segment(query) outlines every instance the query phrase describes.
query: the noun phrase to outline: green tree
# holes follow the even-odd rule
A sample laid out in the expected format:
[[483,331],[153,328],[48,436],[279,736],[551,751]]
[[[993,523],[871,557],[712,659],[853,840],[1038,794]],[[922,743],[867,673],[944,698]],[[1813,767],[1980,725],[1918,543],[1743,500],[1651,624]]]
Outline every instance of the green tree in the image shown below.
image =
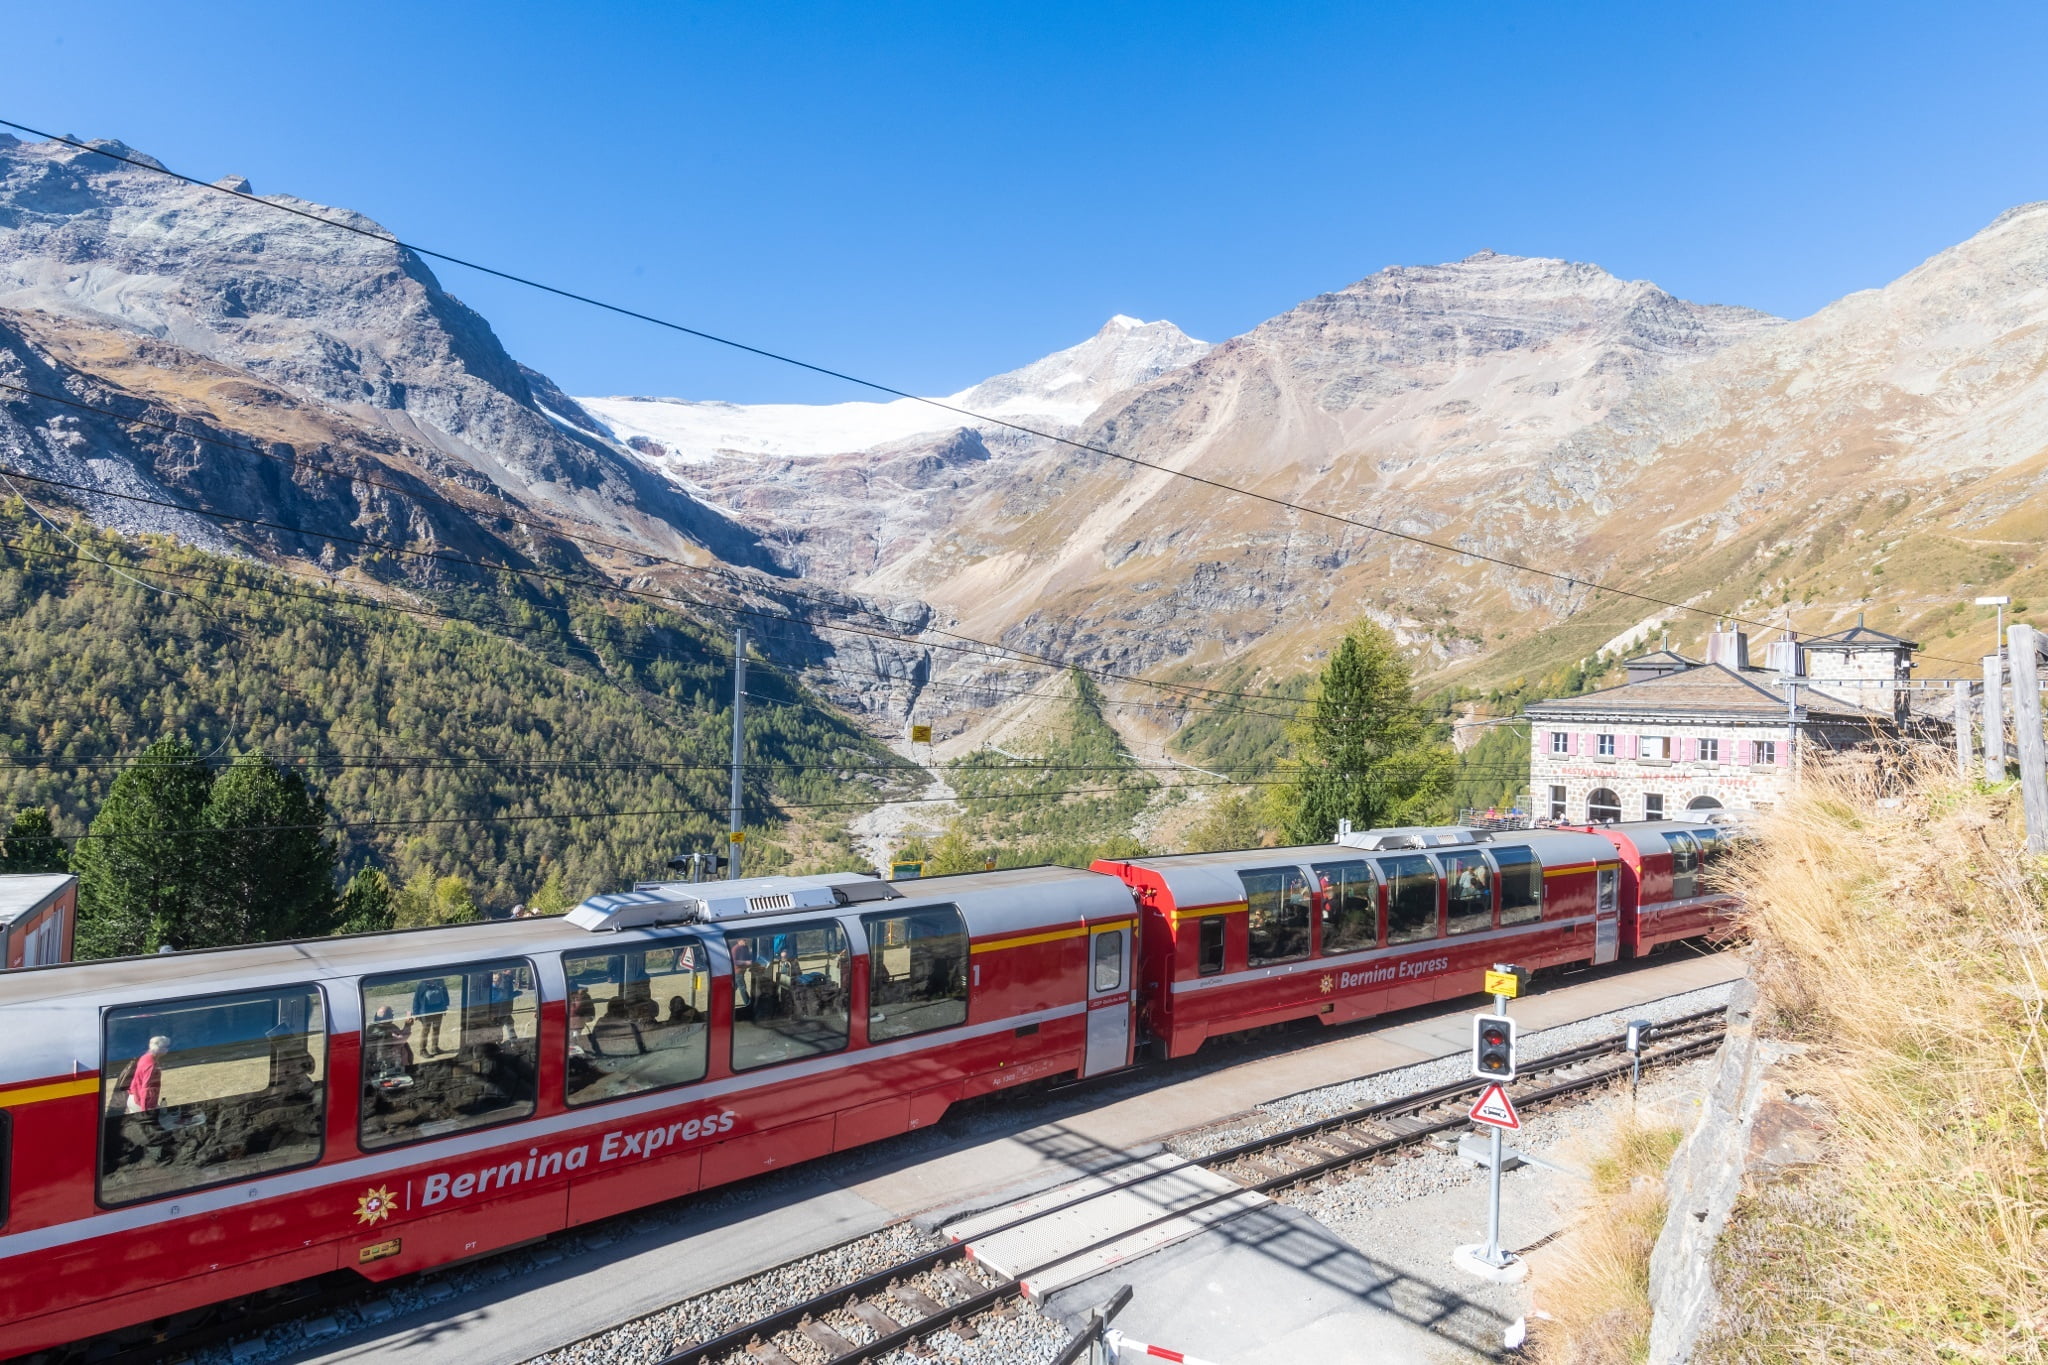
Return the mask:
[[325,934],[333,928],[335,850],[325,831],[328,815],[325,800],[295,771],[288,771],[258,750],[239,755],[213,785],[206,808],[206,824],[217,832],[205,937],[208,944],[249,943]]
[[479,918],[478,908],[469,888],[462,878],[450,875],[435,879],[425,873],[409,879],[398,893],[395,904],[395,927],[410,928],[472,922]]
[[528,906],[530,912],[537,915],[551,915],[563,913],[575,904],[567,889],[561,868],[558,863],[550,869],[540,888],[536,891]]
[[55,837],[53,824],[47,808],[26,805],[17,811],[0,844],[0,873],[52,873],[69,871],[65,844]]
[[385,931],[396,927],[397,892],[383,872],[373,868],[364,868],[356,873],[342,889],[337,914],[336,933],[360,933]]
[[204,817],[214,776],[182,740],[170,736],[152,743],[138,761],[120,773],[72,857],[79,880],[78,957],[102,957],[153,951],[165,942],[189,948],[205,922],[214,858],[214,837]]
[[1409,669],[1388,632],[1370,621],[1361,621],[1344,636],[1317,680],[1306,719],[1290,726],[1292,782],[1276,790],[1280,826],[1291,843],[1313,843],[1331,840],[1343,818],[1362,828],[1410,823],[1439,816],[1455,769],[1451,747],[1435,735],[1414,698]]

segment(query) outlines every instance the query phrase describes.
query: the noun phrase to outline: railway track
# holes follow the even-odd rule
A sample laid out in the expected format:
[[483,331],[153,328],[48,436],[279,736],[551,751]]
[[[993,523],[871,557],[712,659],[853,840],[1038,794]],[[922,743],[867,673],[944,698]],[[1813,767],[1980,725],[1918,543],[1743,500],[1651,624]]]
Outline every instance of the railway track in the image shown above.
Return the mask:
[[[1014,1311],[1031,1276],[1141,1232],[1252,1191],[1270,1195],[1355,1173],[1469,1123],[1465,1102],[1484,1086],[1466,1079],[1330,1116],[1193,1158],[1189,1163],[1226,1176],[1236,1187],[1194,1203],[1181,1202],[1144,1225],[1122,1226],[1105,1238],[1009,1276],[971,1259],[965,1242],[919,1254],[708,1339],[684,1345],[663,1358],[660,1365],[860,1365],[899,1350],[928,1355],[923,1339],[948,1330],[967,1340]],[[1529,1063],[1518,1078],[1517,1108],[1535,1109],[1603,1087],[1630,1074],[1628,1056],[1619,1038],[1565,1050]],[[1717,1007],[1660,1024],[1656,1043],[1641,1056],[1644,1069],[1694,1058],[1719,1047],[1724,1012]],[[1110,1193],[1101,1190],[976,1233],[977,1241],[1080,1206]],[[1168,1173],[1158,1172],[1112,1187],[1124,1191]],[[1518,1088],[1532,1078],[1550,1078],[1537,1089]]]

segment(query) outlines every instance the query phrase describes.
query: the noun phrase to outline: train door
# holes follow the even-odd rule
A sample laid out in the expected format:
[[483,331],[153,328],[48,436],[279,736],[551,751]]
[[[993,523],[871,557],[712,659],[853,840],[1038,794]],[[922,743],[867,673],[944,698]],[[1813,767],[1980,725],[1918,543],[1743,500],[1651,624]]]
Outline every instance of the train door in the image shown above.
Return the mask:
[[1618,955],[1619,886],[1620,868],[1616,865],[1602,865],[1596,871],[1596,942],[1593,962],[1597,965],[1614,962]]
[[1131,1062],[1136,997],[1131,980],[1135,964],[1134,950],[1135,922],[1128,919],[1107,924],[1089,926],[1087,970],[1088,974],[1086,1046],[1082,1076],[1093,1076],[1124,1067]]

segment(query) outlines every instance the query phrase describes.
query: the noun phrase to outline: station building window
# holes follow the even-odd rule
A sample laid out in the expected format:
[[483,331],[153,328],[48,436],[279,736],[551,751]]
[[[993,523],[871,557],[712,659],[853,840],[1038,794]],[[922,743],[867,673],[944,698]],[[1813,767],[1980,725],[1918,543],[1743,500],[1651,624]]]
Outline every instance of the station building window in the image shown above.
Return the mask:
[[1644,813],[1643,818],[1647,821],[1661,820],[1665,818],[1663,795],[1658,792],[1644,795]]
[[1610,789],[1597,788],[1588,795],[1588,822],[1594,824],[1615,823],[1621,820],[1620,798]]
[[833,920],[782,927],[749,935],[730,935],[727,940],[732,956],[733,992],[732,1066],[735,1072],[836,1051],[847,1047],[850,1015],[847,990],[850,953],[844,928]]
[[1378,937],[1378,884],[1368,861],[1316,865],[1313,870],[1319,881],[1323,897],[1321,949],[1325,955],[1357,951],[1374,947]]
[[1562,785],[1550,785],[1549,790],[1549,801],[1550,819],[1561,822],[1567,819],[1567,788]]
[[863,921],[869,944],[869,1041],[878,1042],[964,1024],[968,1016],[968,975],[969,939],[962,915],[955,905],[944,905],[900,913],[867,916]]
[[1549,738],[1549,752],[1553,755],[1563,756],[1569,754],[1569,742],[1568,733],[1563,731],[1551,731]]
[[1197,967],[1198,975],[1205,976],[1222,973],[1225,964],[1226,920],[1220,916],[1212,916],[1201,919],[1198,926]]
[[1493,903],[1492,872],[1483,854],[1472,852],[1441,855],[1447,892],[1447,931],[1453,935],[1479,931],[1493,927]]
[[1493,848],[1493,856],[1498,869],[1500,903],[1499,922],[1502,927],[1536,921],[1542,917],[1543,869],[1529,847],[1510,847]]
[[[523,959],[502,959],[364,979],[362,986],[362,1100],[359,1130],[362,1147],[374,1150],[443,1136],[531,1116],[536,1106],[539,1010],[533,967]],[[412,1046],[416,1024],[420,1045]]]
[[1773,765],[1777,762],[1776,755],[1777,745],[1775,741],[1757,741],[1753,743],[1753,753],[1752,762],[1757,765]]
[[1715,763],[1719,761],[1719,743],[1717,738],[1709,737],[1702,737],[1697,740],[1697,751],[1698,761],[1705,763]]
[[1438,937],[1438,880],[1434,866],[1427,857],[1417,855],[1394,858],[1382,861],[1381,868],[1388,881],[1388,907],[1387,942],[1391,945]]
[[1597,748],[1597,756],[1608,757],[1616,756],[1616,736],[1611,733],[1601,733],[1596,736]]
[[158,1198],[314,1163],[322,1156],[327,1052],[323,1000],[316,985],[112,1008],[105,1014],[101,1076],[102,1133],[98,1189],[101,1204],[117,1205]]
[[698,1081],[706,1074],[708,1060],[709,970],[704,946],[694,938],[653,947],[564,955],[562,960],[568,991],[566,1101],[574,1106]]
[[1672,757],[1671,750],[1671,737],[1664,735],[1639,735],[1638,740],[1638,756],[1645,759],[1668,760]]
[[1298,868],[1291,867],[1240,872],[1248,910],[1249,965],[1253,967],[1306,957],[1310,948],[1311,897],[1307,880]]

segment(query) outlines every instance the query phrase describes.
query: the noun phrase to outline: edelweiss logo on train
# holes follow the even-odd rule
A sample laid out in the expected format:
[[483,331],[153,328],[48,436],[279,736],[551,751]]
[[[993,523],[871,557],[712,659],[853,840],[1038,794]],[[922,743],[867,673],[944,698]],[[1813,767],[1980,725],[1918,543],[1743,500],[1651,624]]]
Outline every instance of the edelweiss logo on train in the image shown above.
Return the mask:
[[[488,1163],[474,1170],[459,1172],[438,1171],[424,1177],[417,1205],[432,1206],[451,1198],[459,1199],[584,1168],[590,1162],[591,1144],[585,1143],[566,1149],[542,1154],[538,1148],[529,1148],[525,1157]],[[598,1143],[597,1160],[602,1163],[633,1157],[648,1159],[665,1147],[699,1140],[730,1131],[737,1117],[733,1110],[723,1110],[697,1118],[678,1120],[641,1129],[610,1131]]]

